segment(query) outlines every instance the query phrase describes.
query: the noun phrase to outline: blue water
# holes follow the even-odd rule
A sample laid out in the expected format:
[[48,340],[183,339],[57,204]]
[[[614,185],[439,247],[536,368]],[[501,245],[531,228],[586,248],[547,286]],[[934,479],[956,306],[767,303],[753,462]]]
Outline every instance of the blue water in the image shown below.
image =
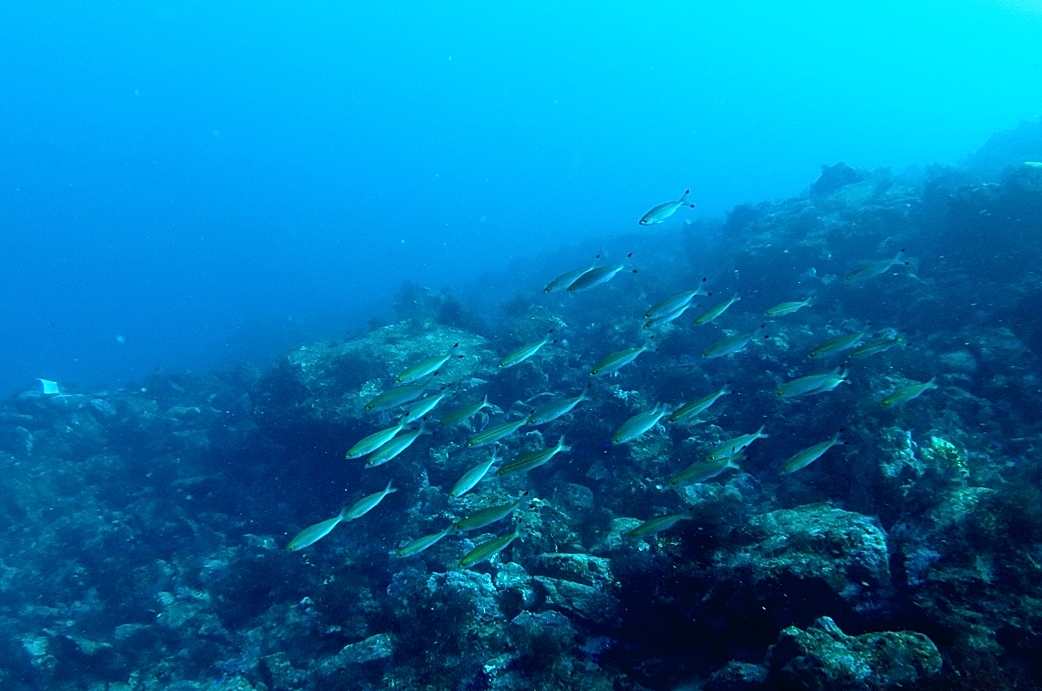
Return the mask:
[[392,296],[404,280],[441,288],[473,282],[480,274],[567,244],[633,231],[646,209],[691,187],[698,208],[671,222],[725,213],[736,203],[792,196],[816,177],[819,165],[840,160],[864,168],[958,162],[994,133],[1042,113],[1042,12],[1037,2],[880,2],[843,10],[831,2],[805,3],[798,9],[766,1],[710,11],[683,3],[426,3],[114,2],[108,3],[10,2],[0,7],[0,395],[29,387],[36,376],[86,386],[123,384],[155,370],[208,369],[245,360],[264,365],[273,354],[301,343],[347,334],[374,316],[389,316]]

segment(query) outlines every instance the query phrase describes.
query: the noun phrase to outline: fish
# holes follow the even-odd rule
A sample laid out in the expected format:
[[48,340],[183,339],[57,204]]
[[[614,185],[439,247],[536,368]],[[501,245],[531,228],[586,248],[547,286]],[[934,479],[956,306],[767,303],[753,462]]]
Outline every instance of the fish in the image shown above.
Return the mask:
[[377,411],[386,410],[400,406],[412,401],[421,396],[427,388],[427,384],[410,384],[392,388],[376,396],[364,405],[364,409]]
[[299,533],[286,545],[285,550],[291,552],[300,550],[313,544],[327,535],[340,523],[346,519],[348,507],[345,505],[339,514],[333,518],[322,521],[306,528]]
[[736,291],[731,298],[724,302],[713,306],[705,310],[695,321],[695,325],[704,325],[714,320],[724,313],[733,303],[741,299],[739,293]]
[[674,311],[660,316],[649,319],[644,323],[644,328],[650,328],[654,326],[667,324],[677,319],[692,306],[692,303],[688,303]]
[[690,189],[686,189],[680,199],[656,205],[650,210],[642,216],[638,223],[643,226],[651,225],[661,223],[671,216],[679,209],[685,206],[695,209],[695,204],[687,202],[687,195],[690,194]]
[[675,486],[681,484],[702,482],[716,477],[729,469],[740,470],[739,461],[744,457],[732,447],[728,453],[717,458],[708,460],[695,462],[686,468],[673,475],[668,479],[668,483]]
[[358,442],[348,450],[345,456],[346,459],[353,459],[362,457],[378,449],[395,437],[404,427],[404,423],[400,423],[395,426],[380,430],[364,438]]
[[721,389],[698,400],[684,405],[675,410],[669,418],[669,422],[676,422],[688,417],[694,416],[703,412],[713,405],[719,398],[732,392],[731,386],[728,382]]
[[715,343],[709,347],[702,353],[702,357],[708,359],[718,358],[737,353],[745,347],[759,333],[758,329],[746,334],[742,334],[726,337]]
[[463,475],[455,484],[449,492],[450,498],[458,498],[474,487],[488,472],[491,467],[500,460],[498,453],[498,447],[495,447],[489,459],[485,462],[480,463],[467,471]]
[[496,476],[504,476],[528,471],[547,463],[558,453],[570,451],[572,447],[566,446],[563,434],[556,445],[521,454],[510,462],[505,464],[497,470]]
[[397,488],[392,488],[392,481],[389,481],[385,489],[381,491],[367,496],[361,499],[342,512],[342,520],[347,521],[351,521],[356,520],[375,508],[388,494],[396,492]]
[[764,314],[769,317],[777,317],[787,315],[795,312],[804,307],[808,307],[812,306],[811,302],[812,298],[808,297],[807,299],[801,301],[783,302],[772,307],[766,310]]
[[596,268],[594,264],[591,266],[566,272],[561,274],[551,281],[542,291],[548,293],[567,290],[573,283],[586,273]]
[[453,410],[441,417],[438,424],[441,426],[452,426],[460,424],[472,417],[486,408],[492,408],[496,407],[489,403],[487,393],[481,402],[461,407]]
[[577,396],[569,398],[553,401],[533,410],[528,419],[528,425],[538,425],[547,423],[557,419],[570,412],[581,402],[588,399],[588,394],[589,388],[587,387]]
[[[697,289],[692,291],[685,291],[671,296],[651,306],[643,315],[645,319],[654,319],[676,311],[681,308],[689,305],[696,296],[707,294],[703,285]],[[703,277],[703,283],[707,280]]]
[[845,444],[840,438],[840,433],[837,432],[831,440],[817,444],[802,450],[795,454],[783,464],[779,474],[783,475],[792,473],[806,467],[818,459],[834,446]]
[[448,535],[455,532],[454,528],[451,526],[442,531],[421,537],[406,544],[394,552],[395,556],[399,558],[403,558],[416,555],[432,546]]
[[1032,161],[1027,161],[1022,163],[1025,167],[1036,168],[1042,168],[1042,162]]
[[776,390],[775,395],[783,398],[787,398],[824,393],[832,390],[842,383],[849,383],[847,369],[841,365],[831,372],[802,377],[783,384]]
[[503,423],[484,430],[472,436],[467,443],[468,447],[472,448],[476,448],[490,444],[509,436],[528,423],[528,417],[526,416],[514,421]]
[[423,398],[411,403],[400,419],[404,424],[409,424],[423,418],[441,402],[448,393],[444,391],[436,395]]
[[[872,262],[846,275],[844,279],[846,281],[864,280],[880,276],[884,274],[895,265],[901,262],[904,256],[905,250],[902,248],[893,259],[889,259]],[[903,262],[907,265],[907,261]]]
[[825,355],[845,350],[850,348],[857,344],[865,336],[866,331],[863,330],[856,333],[841,335],[830,339],[821,344],[809,352],[807,358],[819,358]]
[[484,561],[499,553],[507,547],[516,539],[520,536],[520,527],[515,527],[514,531],[507,535],[494,538],[478,545],[469,552],[459,561],[458,566],[462,568],[467,568]]
[[509,516],[523,503],[529,492],[525,491],[513,502],[481,509],[467,516],[456,521],[453,525],[454,529],[460,532],[465,532],[482,528]]
[[756,433],[742,435],[719,445],[709,454],[708,460],[717,460],[732,454],[738,454],[758,439],[769,437],[764,431],[765,426],[762,425]]
[[418,427],[401,433],[371,453],[364,466],[366,468],[371,468],[379,466],[392,460],[403,452],[414,443],[419,436],[432,433],[422,424]]
[[[436,356],[422,360],[412,365],[401,372],[395,377],[395,382],[399,384],[405,384],[413,382],[423,378],[431,374],[437,374],[444,364],[454,356],[451,352],[444,356]],[[457,343],[451,347],[457,348],[459,344]]]
[[608,356],[592,368],[589,372],[590,376],[598,376],[604,374],[610,374],[633,362],[640,354],[652,348],[650,339],[640,346],[616,352]]
[[935,377],[924,383],[918,383],[902,387],[894,391],[882,401],[880,405],[884,407],[890,407],[901,404],[914,399],[918,397],[926,391],[930,389],[935,389],[940,387],[935,383]]
[[627,533],[627,537],[641,537],[647,535],[653,535],[671,527],[681,520],[692,519],[691,515],[686,513],[673,514],[656,517],[648,520]]
[[499,368],[507,368],[518,364],[526,360],[534,355],[545,345],[551,341],[553,331],[552,329],[544,338],[537,342],[530,343],[514,351],[502,359],[499,364]]
[[612,444],[617,445],[629,442],[639,437],[655,426],[660,420],[671,412],[666,405],[658,404],[651,410],[639,413],[633,416],[620,426],[614,434],[612,440]]
[[[567,287],[567,292],[574,293],[589,289],[603,284],[611,280],[614,276],[625,268],[625,264],[617,264],[608,266],[594,268],[588,271],[579,277]],[[634,268],[633,273],[637,272]]]
[[847,356],[851,358],[858,359],[868,357],[883,352],[896,345],[903,344],[904,340],[900,335],[892,338],[880,338],[869,341],[851,351]]

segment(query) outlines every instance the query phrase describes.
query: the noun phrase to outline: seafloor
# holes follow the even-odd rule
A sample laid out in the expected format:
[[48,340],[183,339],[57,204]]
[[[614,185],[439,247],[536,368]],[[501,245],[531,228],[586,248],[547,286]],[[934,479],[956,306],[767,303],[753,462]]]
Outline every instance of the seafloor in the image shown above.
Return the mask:
[[[552,276],[590,261],[583,248],[530,259],[455,296],[407,285],[396,298],[397,321],[337,342],[304,344],[261,370],[155,374],[132,386],[104,391],[67,384],[55,395],[30,387],[0,407],[0,688],[105,690],[546,689],[705,689],[709,691],[804,689],[1042,689],[1042,385],[1042,165],[1042,123],[998,136],[965,164],[904,175],[832,166],[799,198],[736,207],[725,221],[670,225],[633,234],[633,257],[612,281],[577,294],[542,291]],[[398,457],[373,469],[344,452],[365,435],[392,424],[401,409],[374,413],[363,406],[411,363],[448,352],[454,356],[431,378],[430,395],[447,394],[416,442]],[[499,443],[503,459],[565,440],[570,449],[527,473],[488,477],[458,499],[447,493],[464,471],[487,458],[491,447],[468,448],[472,433],[588,387],[589,398],[553,423],[526,427]],[[727,385],[734,391],[695,419],[661,423],[629,444],[610,443],[625,420],[660,403],[674,407]],[[736,455],[739,467],[702,482],[671,484],[668,479],[727,440],[762,427],[767,435]],[[485,506],[509,501],[529,492],[512,516],[473,531],[451,534],[416,556],[397,557],[395,550]],[[283,549],[294,535],[390,482],[398,489],[370,512],[298,552]],[[644,328],[644,310],[662,297],[703,285],[713,293],[671,324]],[[869,357],[807,353],[833,336],[861,331],[901,343]],[[850,380],[815,395],[788,398],[775,393],[785,382],[845,365]],[[461,569],[464,553],[517,525],[521,537],[492,559]],[[779,473],[786,458],[841,431],[842,444],[796,473]],[[653,346],[615,376],[590,376],[592,366],[610,353],[645,343]],[[437,425],[440,415],[486,396],[504,415],[484,410],[462,426]],[[731,356],[706,360],[702,351],[724,336],[756,331],[748,346]],[[520,365],[501,369],[500,358],[554,330],[545,347]],[[881,405],[896,388],[933,379],[937,387],[901,404]],[[695,325],[695,315],[739,290],[741,299],[709,325]],[[645,519],[670,513],[684,518],[662,532],[628,536]],[[778,318],[763,313],[776,303],[812,297],[812,305]],[[878,276],[844,278],[872,261],[898,258]]]

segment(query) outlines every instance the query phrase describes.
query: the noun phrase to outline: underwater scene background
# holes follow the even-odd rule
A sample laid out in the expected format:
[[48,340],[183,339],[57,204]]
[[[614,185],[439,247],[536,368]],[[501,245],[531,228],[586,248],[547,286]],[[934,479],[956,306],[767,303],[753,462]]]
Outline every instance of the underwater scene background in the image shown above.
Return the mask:
[[0,424],[0,688],[89,690],[577,689],[723,691],[1042,688],[1042,321],[1042,19],[1032,3],[917,4],[829,14],[827,6],[695,10],[679,4],[585,8],[406,4],[368,8],[143,3],[106,8],[4,8],[0,52],[10,105],[0,113],[4,300]]

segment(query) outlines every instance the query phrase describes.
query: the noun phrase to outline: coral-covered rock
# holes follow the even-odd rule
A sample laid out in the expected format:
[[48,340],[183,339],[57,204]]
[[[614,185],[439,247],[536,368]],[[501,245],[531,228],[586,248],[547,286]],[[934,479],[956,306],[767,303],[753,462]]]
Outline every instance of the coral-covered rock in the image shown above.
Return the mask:
[[778,642],[769,651],[768,660],[771,676],[786,688],[797,688],[809,691],[881,691],[913,688],[941,672],[942,658],[936,646],[928,637],[920,633],[907,631],[870,633],[854,636],[845,635],[830,617],[822,617],[806,630],[790,627],[781,632]]
[[710,574],[715,587],[734,593],[731,583],[742,582],[749,587],[748,593],[757,602],[749,601],[748,606],[753,607],[768,602],[784,607],[794,588],[807,594],[817,592],[822,604],[828,601],[845,604],[851,610],[867,614],[885,604],[891,584],[887,535],[874,518],[826,506],[812,506],[774,511],[749,518],[749,530],[759,538],[750,544],[718,549]]

